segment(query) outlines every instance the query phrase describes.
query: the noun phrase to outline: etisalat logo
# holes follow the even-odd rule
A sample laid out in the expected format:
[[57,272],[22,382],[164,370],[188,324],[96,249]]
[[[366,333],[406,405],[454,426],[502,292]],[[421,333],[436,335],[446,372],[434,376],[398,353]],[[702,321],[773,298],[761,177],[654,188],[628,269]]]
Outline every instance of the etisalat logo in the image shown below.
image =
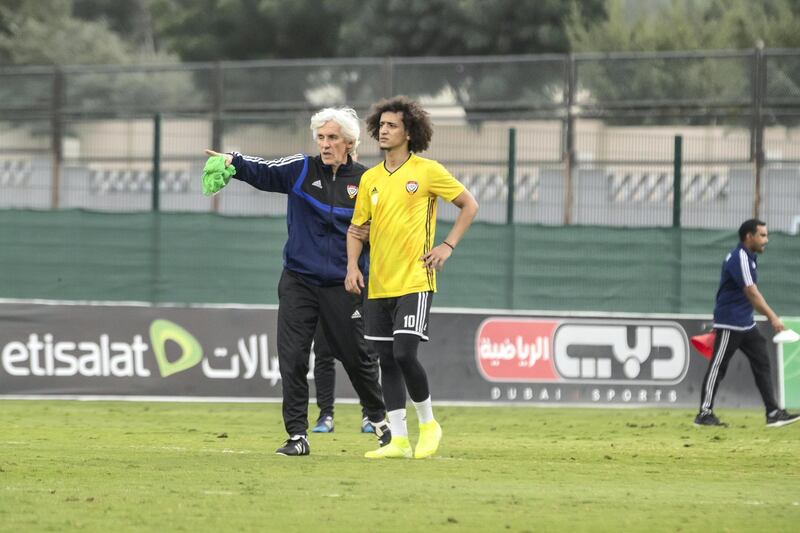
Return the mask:
[[688,342],[685,332],[678,323],[667,321],[621,321],[521,319],[513,318],[488,318],[477,330],[475,351],[478,369],[486,380],[496,382],[561,383],[668,385],[680,382],[688,370],[689,357]]
[[[168,320],[156,319],[149,326],[150,346],[146,343],[141,335],[133,335],[131,342],[112,341],[108,334],[101,334],[96,341],[57,340],[51,333],[31,333],[26,341],[15,340],[5,344],[0,352],[0,360],[4,372],[10,376],[52,376],[63,377],[79,375],[89,377],[150,377],[151,371],[146,365],[146,356],[151,348],[160,376],[167,377],[191,369],[199,364],[203,374],[209,379],[251,379],[257,376],[275,385],[280,377],[277,357],[269,355],[268,339],[266,334],[253,334],[237,340],[236,352],[232,353],[226,347],[215,347],[212,358],[204,357],[203,347],[193,335],[181,326]],[[173,342],[180,352],[180,356],[174,357],[175,349],[168,349]]]

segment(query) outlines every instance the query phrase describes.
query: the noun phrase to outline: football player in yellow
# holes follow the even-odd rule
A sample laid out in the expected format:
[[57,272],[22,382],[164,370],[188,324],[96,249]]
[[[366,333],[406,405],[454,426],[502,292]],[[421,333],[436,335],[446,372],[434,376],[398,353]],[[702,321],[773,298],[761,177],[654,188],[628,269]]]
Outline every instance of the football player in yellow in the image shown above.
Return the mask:
[[[365,305],[365,338],[374,342],[380,357],[383,390],[392,437],[390,444],[366,453],[367,458],[424,458],[433,455],[439,446],[443,431],[434,418],[427,375],[417,356],[419,341],[428,341],[428,318],[433,294],[436,290],[436,274],[452,254],[477,213],[478,205],[473,195],[438,162],[416,155],[428,148],[433,132],[429,116],[419,104],[402,96],[378,102],[366,121],[369,134],[378,141],[384,156],[384,162],[366,171],[360,183],[351,224],[356,227],[370,223],[370,264],[368,299]],[[364,244],[357,235],[349,232],[347,239],[348,265],[344,288],[359,295],[365,283],[357,261]],[[450,202],[461,209],[448,236],[438,244],[434,243],[438,197]],[[406,387],[417,412],[419,424],[419,439],[413,452],[409,441],[406,420]]]

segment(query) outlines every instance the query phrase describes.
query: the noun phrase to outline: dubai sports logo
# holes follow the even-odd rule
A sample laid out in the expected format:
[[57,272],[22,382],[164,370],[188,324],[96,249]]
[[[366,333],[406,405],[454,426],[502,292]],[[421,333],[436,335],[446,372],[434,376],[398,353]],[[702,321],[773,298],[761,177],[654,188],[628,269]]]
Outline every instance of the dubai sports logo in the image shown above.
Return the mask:
[[358,186],[353,184],[350,184],[346,186],[346,191],[350,199],[353,199],[357,194],[358,190]]
[[418,189],[418,182],[414,181],[408,181],[405,186],[406,190],[409,194],[414,194]]
[[475,350],[478,369],[486,380],[494,382],[531,382],[619,384],[631,383],[644,384],[672,384],[680,382],[688,372],[689,358],[688,340],[684,330],[678,323],[667,321],[543,319],[488,318],[477,329]]

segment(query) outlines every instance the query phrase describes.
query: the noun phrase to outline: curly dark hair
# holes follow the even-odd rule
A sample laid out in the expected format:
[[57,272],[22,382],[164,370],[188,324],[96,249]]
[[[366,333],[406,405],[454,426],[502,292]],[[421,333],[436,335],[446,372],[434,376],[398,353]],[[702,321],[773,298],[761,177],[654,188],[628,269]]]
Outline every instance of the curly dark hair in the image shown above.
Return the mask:
[[403,124],[409,136],[409,142],[408,147],[411,152],[418,153],[425,151],[429,146],[433,133],[432,125],[429,114],[416,102],[405,96],[396,96],[389,99],[384,99],[375,104],[371,113],[366,119],[367,130],[370,136],[378,141],[381,115],[385,112],[398,112],[402,113]]

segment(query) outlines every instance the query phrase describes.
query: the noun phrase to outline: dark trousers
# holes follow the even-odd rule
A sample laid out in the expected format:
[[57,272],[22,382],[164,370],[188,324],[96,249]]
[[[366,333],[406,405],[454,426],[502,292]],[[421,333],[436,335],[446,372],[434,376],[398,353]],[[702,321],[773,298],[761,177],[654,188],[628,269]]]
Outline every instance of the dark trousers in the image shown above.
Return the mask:
[[[319,323],[314,336],[314,350],[315,354],[314,367],[314,377],[317,402],[320,418],[324,416],[334,416],[335,391],[335,360],[342,360],[342,356],[333,352],[331,345],[328,341],[322,329],[321,323]],[[375,380],[379,379],[378,370],[378,359],[377,354],[373,354],[373,350],[369,350],[369,359],[362,363],[367,365],[368,371],[375,373]],[[369,418],[367,411],[364,407],[362,401],[362,416]],[[367,341],[367,348],[372,344]]]
[[334,417],[335,387],[335,357],[323,332],[320,324],[317,328],[314,337],[314,350],[315,354],[314,367],[314,376],[317,402],[320,417],[327,416]]
[[353,317],[356,311],[361,312],[362,297],[351,295],[345,291],[343,284],[329,287],[320,287],[307,282],[299,275],[284,269],[278,286],[279,302],[277,336],[278,354],[283,393],[283,417],[286,430],[289,435],[306,434],[308,427],[308,409],[309,391],[307,377],[311,344],[318,322],[333,352],[338,354],[369,419],[376,422],[384,419],[385,413],[378,377],[378,366],[374,356],[370,357],[363,335],[363,321],[360,316]]
[[737,349],[741,349],[748,359],[758,389],[761,395],[767,414],[778,408],[773,391],[772,376],[765,338],[759,333],[757,326],[745,331],[739,331],[717,328],[713,354],[704,378],[701,390],[701,402],[700,413],[712,411],[717,390],[727,371],[729,363]]

